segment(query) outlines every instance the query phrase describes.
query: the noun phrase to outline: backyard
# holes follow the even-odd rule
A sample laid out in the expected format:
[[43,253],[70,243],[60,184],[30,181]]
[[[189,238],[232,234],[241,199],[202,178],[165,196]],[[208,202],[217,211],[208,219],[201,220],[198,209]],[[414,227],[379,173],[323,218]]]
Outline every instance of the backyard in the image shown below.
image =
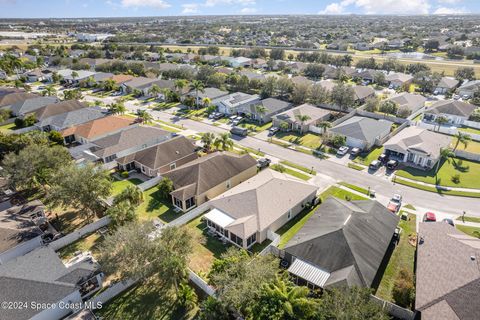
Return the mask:
[[312,133],[307,133],[302,135],[298,133],[292,132],[278,132],[275,137],[291,143],[297,144],[309,148],[314,149],[318,149],[322,144],[322,139],[321,135]]
[[469,127],[462,127],[458,129],[460,130],[459,131],[465,132],[468,133],[480,135],[480,129],[473,128]]
[[101,242],[103,238],[101,236],[98,232],[94,232],[86,237],[82,238],[67,246],[58,251],[60,259],[67,260],[73,257],[76,251],[91,251],[94,256],[97,252],[98,246]]
[[140,184],[144,181],[138,178],[133,178],[121,180],[117,180],[115,177],[114,180],[112,184],[112,196],[118,195],[120,193],[128,186],[133,185],[135,186]]
[[[480,163],[472,161],[456,158],[452,158],[443,162],[437,174],[435,171],[436,167],[427,171],[407,167],[396,172],[398,176],[414,180],[431,184],[452,187],[469,188],[480,189]],[[460,180],[454,182],[456,174]]]
[[[471,140],[473,141],[469,141],[466,147],[463,144],[459,143],[457,149],[463,151],[480,154],[480,142]],[[456,143],[456,139],[454,137],[452,140],[452,144],[454,147]]]
[[414,266],[415,246],[410,243],[409,238],[411,234],[413,240],[416,233],[416,219],[415,215],[410,214],[407,221],[403,220],[400,220],[399,225],[402,229],[400,240],[397,246],[395,247],[376,292],[376,296],[388,301],[392,301],[392,292],[395,280],[400,270],[405,269],[414,274]]
[[170,201],[162,198],[159,190],[155,186],[143,192],[144,198],[143,202],[137,207],[137,213],[140,220],[152,220],[150,219],[158,218],[164,222],[168,223],[181,216],[183,213],[179,212],[175,212],[173,206]]

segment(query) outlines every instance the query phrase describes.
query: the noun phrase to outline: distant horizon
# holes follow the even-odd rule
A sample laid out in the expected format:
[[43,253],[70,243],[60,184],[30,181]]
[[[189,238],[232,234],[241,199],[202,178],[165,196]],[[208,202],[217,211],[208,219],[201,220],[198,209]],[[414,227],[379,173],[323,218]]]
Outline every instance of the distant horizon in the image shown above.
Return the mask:
[[43,1],[27,0],[0,0],[0,19],[76,19],[99,18],[133,18],[166,17],[185,17],[253,15],[257,16],[300,15],[322,15],[335,16],[342,15],[397,16],[455,15],[473,15],[480,14],[480,2],[476,0],[407,0],[403,1],[391,0],[320,0],[315,2],[296,0],[85,0],[81,2],[66,0],[47,0]]

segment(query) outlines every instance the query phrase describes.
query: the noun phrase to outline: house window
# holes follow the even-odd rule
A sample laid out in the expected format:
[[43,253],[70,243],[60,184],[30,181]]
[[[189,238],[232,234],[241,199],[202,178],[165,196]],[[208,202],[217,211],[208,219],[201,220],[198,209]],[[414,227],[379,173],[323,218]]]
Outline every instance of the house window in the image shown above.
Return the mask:
[[188,209],[194,206],[195,205],[195,201],[194,197],[192,197],[186,200],[186,209]]
[[414,159],[414,154],[410,153],[408,153],[408,158],[407,156],[408,161],[412,161],[413,163]]
[[428,167],[431,167],[432,165],[432,160],[430,159],[428,159],[427,164]]
[[176,163],[172,163],[171,165],[170,163],[170,170],[172,170],[176,168]]
[[234,243],[241,247],[243,247],[243,239],[237,236],[233,233],[230,232],[230,240]]
[[256,233],[252,234],[247,240],[247,247],[249,247],[256,242]]
[[174,197],[173,199],[174,201],[174,205],[179,208],[182,208],[183,210],[183,206],[182,201]]
[[141,170],[144,174],[146,172],[145,168],[142,164],[141,169]]
[[291,208],[288,212],[288,217],[287,215],[288,220],[291,219],[292,213],[292,212]]
[[226,182],[226,187],[228,190],[231,186],[231,182],[232,181],[228,180]]
[[108,163],[116,159],[116,157],[117,159],[116,154],[109,156],[105,158],[105,162]]

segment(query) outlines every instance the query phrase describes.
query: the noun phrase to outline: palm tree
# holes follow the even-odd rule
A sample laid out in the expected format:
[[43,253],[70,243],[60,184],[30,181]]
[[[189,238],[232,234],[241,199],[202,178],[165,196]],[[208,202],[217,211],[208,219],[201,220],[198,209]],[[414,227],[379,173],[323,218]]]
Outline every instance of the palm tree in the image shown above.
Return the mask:
[[126,112],[126,108],[122,102],[117,102],[119,103],[113,103],[109,105],[107,107],[110,113],[111,112],[113,114],[123,114]]
[[163,92],[162,91],[158,85],[157,84],[153,84],[148,91],[149,94],[155,98],[158,98],[158,95]]
[[331,128],[332,126],[332,124],[330,122],[326,121],[322,121],[317,124],[317,127],[319,127],[323,129],[323,133],[325,133],[327,128]]
[[187,310],[191,310],[192,309],[196,306],[198,297],[197,296],[195,292],[192,288],[192,287],[185,283],[181,283],[178,290],[177,294],[177,298],[178,304],[182,307]]
[[174,86],[178,94],[180,95],[183,89],[187,86],[188,82],[187,80],[183,79],[182,79],[175,80],[174,85]]
[[459,131],[455,136],[455,137],[457,140],[454,148],[453,151],[455,151],[460,143],[462,143],[465,149],[471,140],[471,136],[465,133],[463,133]]
[[444,159],[446,160],[454,156],[453,152],[450,149],[446,148],[441,148],[440,150],[440,154],[439,159],[437,162],[437,164],[435,172],[438,173],[439,170],[440,164]]
[[53,85],[50,85],[46,86],[44,90],[42,92],[43,95],[46,96],[55,96],[56,94],[56,90]]
[[215,140],[214,142],[214,146],[218,149],[225,150],[223,151],[230,150],[233,146],[234,144],[232,139],[231,138],[231,134],[227,132],[228,133],[223,133],[218,136]]
[[137,112],[137,116],[141,121],[143,123],[147,124],[152,122],[153,120],[153,119],[152,115],[145,110],[138,110]]
[[350,55],[344,55],[342,59],[343,63],[347,66],[350,66],[353,60],[353,57]]
[[195,90],[195,97],[196,107],[198,110],[198,98],[199,92],[204,92],[205,87],[202,81],[197,80],[193,80],[190,85],[190,89],[193,90]]
[[258,120],[259,122],[263,122],[263,115],[265,115],[268,110],[266,107],[260,104],[258,105],[256,105],[255,108],[256,113],[259,115],[259,119]]
[[203,133],[201,137],[201,141],[207,153],[211,151],[211,148],[215,140],[215,136],[214,134],[210,132],[205,132],[207,133]]
[[119,194],[114,198],[113,203],[114,205],[121,202],[125,201],[129,201],[129,203],[135,206],[138,206],[143,200],[143,192],[138,187],[133,185],[129,185]]
[[211,102],[211,99],[207,97],[204,97],[202,100],[202,104],[205,108],[206,107],[210,106]]
[[296,117],[301,123],[302,127],[300,131],[301,131],[302,134],[303,131],[303,127],[304,123],[310,119],[311,119],[311,117],[307,115],[297,115]]
[[[448,123],[448,119],[445,117],[443,116],[439,116],[435,118],[435,123],[438,124],[438,132],[440,129],[441,125],[444,125],[442,124]],[[435,128],[434,126],[434,130],[435,132]]]
[[18,80],[19,76],[19,70],[23,67],[23,63],[19,58],[12,56],[11,55],[10,61],[10,65],[12,69],[16,72],[17,78]]

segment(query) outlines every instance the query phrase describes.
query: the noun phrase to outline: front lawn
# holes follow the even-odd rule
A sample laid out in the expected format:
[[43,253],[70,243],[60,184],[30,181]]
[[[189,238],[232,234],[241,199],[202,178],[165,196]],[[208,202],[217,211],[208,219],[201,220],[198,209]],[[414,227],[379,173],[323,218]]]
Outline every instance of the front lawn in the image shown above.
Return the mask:
[[221,254],[225,252],[229,245],[230,244],[224,244],[216,238],[212,237],[207,234],[207,227],[206,223],[201,221],[202,215],[186,224],[186,227],[192,230],[203,241],[194,243],[194,252],[190,258],[189,267],[196,273],[204,277],[207,275],[215,259],[220,259]]
[[456,225],[456,228],[462,232],[476,238],[479,238],[480,240],[480,228],[476,227],[467,226],[461,225]]
[[336,197],[343,200],[346,200],[347,198],[351,200],[364,200],[369,199],[365,196],[361,196],[348,191],[335,186],[331,186],[325,191],[320,195],[320,197],[323,201],[329,197],[330,196]]
[[251,122],[250,121],[246,122],[243,122],[239,124],[240,127],[245,128],[252,132],[257,133],[264,131],[268,129],[272,126],[272,122],[264,123],[266,124],[260,124],[255,122]]
[[376,147],[369,152],[364,154],[365,153],[363,153],[358,156],[353,160],[354,162],[368,166],[373,160],[377,160],[379,156],[383,153],[384,149],[383,147]]
[[414,188],[426,191],[440,194],[444,195],[459,196],[465,197],[480,198],[480,192],[474,192],[454,190],[445,190],[438,187],[426,185],[421,184],[407,180],[405,180],[400,177],[395,177],[393,180],[394,183],[396,183]]
[[402,231],[399,243],[395,248],[392,254],[375,295],[387,301],[392,301],[392,292],[395,280],[400,270],[405,269],[414,274],[414,266],[415,246],[410,243],[409,238],[411,235],[413,244],[413,238],[416,234],[416,215],[408,214],[408,221],[400,220],[399,225],[403,230]]
[[307,168],[303,166],[286,160],[284,160],[280,161],[281,164],[295,168],[308,174],[315,175],[316,175],[316,171],[312,168]]
[[[447,161],[443,161],[437,174],[435,171],[436,167],[428,171],[425,171],[408,167],[397,171],[396,175],[406,178],[431,184],[452,187],[471,188],[480,189],[480,163],[457,158],[452,158]],[[459,175],[459,181],[457,184],[452,180],[455,175]]]
[[278,132],[275,137],[291,143],[297,144],[309,148],[314,149],[318,149],[322,144],[322,139],[321,135],[312,133],[306,133],[302,135],[298,133],[294,132]]
[[118,195],[120,193],[128,186],[131,185],[138,185],[144,182],[140,179],[136,178],[131,178],[129,179],[119,180],[115,180],[112,184],[112,196]]
[[156,218],[158,218],[164,222],[168,223],[179,217],[184,213],[180,212],[175,212],[173,206],[169,200],[163,199],[160,195],[160,193],[156,187],[153,187],[143,192],[144,197],[144,201],[137,207],[137,213],[140,220],[150,220]]
[[303,173],[284,166],[282,165],[272,165],[271,168],[272,169],[276,171],[288,174],[300,179],[303,180],[307,181],[311,179],[313,177],[309,175]]
[[460,216],[456,218],[456,220],[469,222],[480,223],[480,217],[476,217],[466,216],[464,217]]

